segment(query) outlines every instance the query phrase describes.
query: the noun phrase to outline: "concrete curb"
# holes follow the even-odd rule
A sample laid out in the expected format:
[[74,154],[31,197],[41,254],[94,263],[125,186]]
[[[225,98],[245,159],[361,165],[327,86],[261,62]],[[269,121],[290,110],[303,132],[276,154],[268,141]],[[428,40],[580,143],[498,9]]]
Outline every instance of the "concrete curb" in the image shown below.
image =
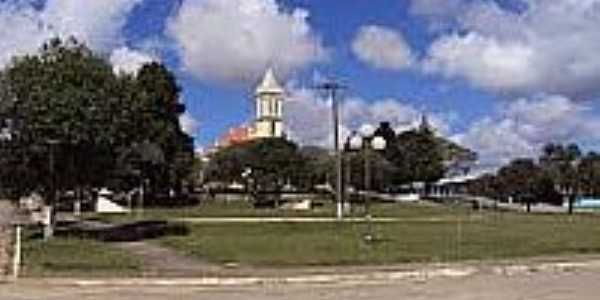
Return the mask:
[[273,277],[212,277],[190,278],[122,278],[100,279],[28,279],[16,281],[38,285],[84,287],[97,287],[101,286],[116,287],[133,287],[137,286],[152,287],[168,287],[172,286],[187,287],[228,287],[288,285],[298,284],[303,285],[369,284],[381,284],[405,281],[413,281],[422,282],[438,278],[452,278],[456,279],[465,278],[473,275],[490,273],[495,275],[508,276],[525,276],[543,272],[550,273],[558,273],[591,270],[600,270],[600,260],[580,262],[560,262],[529,264],[510,264],[498,266],[481,265],[477,266],[469,265],[454,267],[434,267],[403,271],[379,271],[362,274],[328,274]]

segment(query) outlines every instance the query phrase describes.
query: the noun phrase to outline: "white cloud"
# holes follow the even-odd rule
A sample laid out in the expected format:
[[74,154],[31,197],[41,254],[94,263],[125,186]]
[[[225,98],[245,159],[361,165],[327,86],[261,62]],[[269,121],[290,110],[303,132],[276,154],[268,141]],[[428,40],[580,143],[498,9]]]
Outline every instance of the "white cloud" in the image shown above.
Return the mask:
[[125,25],[129,14],[136,5],[142,2],[142,0],[112,0],[92,1],[70,0],[48,0],[41,16],[46,23],[50,30],[54,33],[64,37],[72,36],[76,37],[95,49],[107,50],[119,45],[122,42],[121,37],[121,30]]
[[352,49],[354,53],[360,60],[377,68],[383,69],[398,70],[406,69],[412,65],[414,61],[412,52],[401,33],[388,28],[373,25],[369,25],[360,28],[352,44]]
[[461,76],[482,87],[501,90],[506,89],[524,89],[536,83],[538,74],[532,61],[535,54],[534,50],[526,45],[514,43],[508,44],[501,44],[497,40],[483,36],[477,33],[470,33],[464,36],[452,35],[441,38],[434,43],[429,50],[429,58],[424,62],[425,71],[441,73],[449,77]]
[[473,123],[467,132],[453,136],[454,140],[478,152],[480,156],[482,168],[497,167],[517,157],[536,157],[539,153],[544,144],[551,142],[574,142],[600,140],[600,122],[594,116],[588,107],[562,96],[550,95],[530,98],[523,98],[507,103],[499,108],[495,116],[487,116]]
[[[333,131],[331,105],[329,101],[311,89],[291,87],[285,108],[284,117],[288,133],[293,140],[304,145],[313,145],[332,148],[333,140]],[[360,98],[348,98],[343,103],[341,109],[342,120],[341,124],[340,139],[342,143],[352,131],[357,131],[366,125],[378,126],[380,122],[390,122],[391,127],[398,132],[418,126],[422,115],[421,111],[410,105],[395,99],[385,99],[371,102]],[[429,117],[432,124],[440,134],[445,135],[449,132],[450,125],[447,116],[430,112]]]
[[503,92],[563,94],[573,98],[580,98],[600,93],[600,60],[596,57],[600,50],[600,1],[594,0],[581,1],[567,0],[544,1],[538,0],[525,0],[527,5],[523,11],[513,11],[502,8],[492,1],[472,3],[457,18],[461,34],[453,33],[439,37],[431,46],[424,64],[427,71],[441,74],[448,77],[463,78],[477,86]]
[[180,125],[183,131],[189,135],[193,137],[196,136],[200,125],[199,121],[198,121],[192,116],[188,113],[183,113],[179,118]]
[[48,0],[41,9],[33,7],[29,1],[21,2],[12,2],[6,1],[0,2],[0,67],[5,66],[13,56],[31,53],[39,49],[42,43],[51,38],[56,37],[68,38],[72,35],[92,48],[99,51],[108,52],[123,43],[121,31],[126,22],[128,16],[132,10],[141,0],[114,0],[92,1],[68,0]]
[[319,39],[307,21],[308,11],[301,9],[288,10],[282,7],[274,0],[216,0],[194,1],[188,0],[183,3],[178,12],[169,22],[167,32],[178,44],[183,66],[187,71],[201,79],[230,82],[239,82],[256,81],[268,65],[272,65],[280,76],[285,77],[291,72],[306,65],[326,59],[327,54]]
[[466,4],[466,0],[412,0],[410,8],[410,12],[411,14],[429,17],[440,18],[440,17],[445,18],[459,13],[461,9],[463,9]]
[[122,73],[136,75],[140,68],[145,64],[152,62],[158,61],[158,59],[153,56],[137,50],[131,49],[127,47],[122,47],[113,51],[110,57],[110,61],[113,66],[114,72],[118,74]]

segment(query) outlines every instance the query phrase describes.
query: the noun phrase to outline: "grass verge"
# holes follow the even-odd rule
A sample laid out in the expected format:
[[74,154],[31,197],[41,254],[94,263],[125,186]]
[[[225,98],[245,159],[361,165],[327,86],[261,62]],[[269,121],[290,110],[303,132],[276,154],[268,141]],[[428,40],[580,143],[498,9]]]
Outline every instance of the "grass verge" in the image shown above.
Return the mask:
[[593,216],[577,216],[525,215],[509,213],[483,214],[475,218],[458,214],[437,221],[402,222],[373,224],[372,229],[377,241],[368,243],[362,237],[369,229],[365,223],[338,223],[221,224],[201,224],[191,225],[191,234],[184,237],[168,237],[161,240],[162,244],[176,249],[186,254],[219,263],[234,262],[245,265],[289,266],[326,265],[354,265],[417,262],[446,262],[464,260],[489,260],[548,255],[600,253],[600,218]]
[[116,249],[105,243],[82,239],[74,239],[54,238],[47,242],[42,241],[38,239],[28,238],[24,242],[23,249],[24,275],[28,277],[67,277],[71,276],[78,277],[107,277],[136,276],[141,274],[142,264],[137,258],[122,250]]
[[[130,214],[90,214],[85,217],[90,218],[99,219],[106,222],[116,223],[120,223],[138,220],[164,220],[182,218],[192,218],[196,217],[200,218],[257,217],[334,217],[336,214],[336,208],[334,204],[326,201],[324,205],[308,211],[299,211],[279,209],[257,209],[253,207],[251,203],[241,201],[231,202],[220,202],[209,202],[194,206],[179,208],[151,208],[143,210],[142,215],[135,211]],[[471,211],[465,207],[455,206],[412,204],[399,204],[390,203],[386,204],[377,204],[372,206],[371,212],[374,216],[383,217],[414,218],[425,218],[451,216],[458,214],[467,214]],[[351,212],[346,213],[346,216],[360,217],[364,215],[364,206],[360,205],[355,205]]]

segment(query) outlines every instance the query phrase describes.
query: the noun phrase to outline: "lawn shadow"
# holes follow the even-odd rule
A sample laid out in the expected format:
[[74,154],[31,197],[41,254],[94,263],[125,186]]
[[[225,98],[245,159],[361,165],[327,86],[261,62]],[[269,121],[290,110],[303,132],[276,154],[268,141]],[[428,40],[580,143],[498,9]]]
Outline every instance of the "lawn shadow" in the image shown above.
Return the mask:
[[176,223],[159,220],[148,220],[132,222],[121,224],[109,224],[87,220],[79,222],[62,222],[57,225],[55,232],[56,237],[68,238],[89,239],[107,242],[131,242],[144,240],[161,238],[167,236],[183,236],[188,235],[190,231],[187,225],[182,223]]

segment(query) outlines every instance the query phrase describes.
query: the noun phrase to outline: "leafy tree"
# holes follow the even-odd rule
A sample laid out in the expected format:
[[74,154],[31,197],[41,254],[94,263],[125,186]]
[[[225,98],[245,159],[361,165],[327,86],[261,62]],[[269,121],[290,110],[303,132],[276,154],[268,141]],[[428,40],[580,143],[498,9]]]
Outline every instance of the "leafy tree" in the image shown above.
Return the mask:
[[142,168],[158,186],[175,186],[187,171],[193,152],[192,139],[181,130],[178,118],[185,108],[178,102],[179,90],[174,77],[163,65],[155,63],[144,66],[137,77],[114,74],[112,66],[104,59],[73,39],[63,42],[57,38],[46,43],[37,54],[18,57],[0,74],[0,118],[9,123],[10,130],[14,137],[10,143],[10,172],[19,176],[21,194],[31,190],[42,190],[49,201],[55,198],[54,188],[59,191],[83,188],[89,189],[105,185],[127,164],[120,158],[132,156],[126,153],[137,153],[138,160],[144,161],[146,145],[153,145],[163,159],[151,161],[151,167]]
[[307,146],[299,149],[301,158],[303,162],[301,165],[302,169],[300,172],[300,187],[309,190],[320,184],[329,184],[334,187],[336,172],[336,164],[335,157],[326,149],[313,146]]
[[551,143],[544,146],[542,155],[539,157],[540,165],[545,171],[550,173],[555,179],[555,183],[559,185],[564,190],[570,190],[574,189],[577,182],[577,163],[582,155],[581,151],[576,144],[570,144],[566,146]]
[[592,196],[596,196],[600,195],[600,154],[594,152],[590,152],[583,157],[579,166],[578,171],[578,176],[581,187],[582,193]]
[[512,160],[508,165],[501,168],[498,172],[498,180],[501,186],[500,193],[509,197],[513,197],[515,201],[524,202],[528,204],[528,210],[535,194],[535,189],[536,183],[540,184],[538,180],[541,171],[533,159],[525,158]]
[[[3,74],[11,95],[2,101],[12,101],[3,107],[11,110],[3,113],[12,117],[12,130],[15,135],[15,145],[19,150],[19,160],[27,169],[24,189],[33,189],[41,187],[48,193],[47,199],[52,199],[51,186],[63,189],[76,185],[90,185],[101,180],[108,173],[103,165],[111,162],[106,160],[111,146],[111,130],[104,130],[109,111],[107,106],[114,97],[110,92],[115,90],[117,81],[109,64],[92,53],[89,49],[73,40],[64,43],[59,40],[52,40],[42,48],[39,54],[16,58]],[[87,164],[82,161],[93,156],[96,164]]]
[[303,162],[303,158],[300,154],[297,145],[284,139],[274,138],[276,139],[261,139],[248,142],[243,144],[231,146],[218,152],[212,157],[208,170],[208,176],[210,181],[231,182],[245,182],[246,179],[242,175],[246,169],[251,169],[253,182],[258,190],[265,191],[271,191],[280,190],[287,182],[297,186],[300,184],[302,171],[304,170]]
[[436,138],[433,132],[429,130],[411,130],[400,133],[396,138],[396,142],[391,145],[385,152],[386,157],[396,168],[395,183],[400,184],[411,182],[433,182],[443,177],[446,170],[444,163],[443,149],[442,149],[438,138]]

